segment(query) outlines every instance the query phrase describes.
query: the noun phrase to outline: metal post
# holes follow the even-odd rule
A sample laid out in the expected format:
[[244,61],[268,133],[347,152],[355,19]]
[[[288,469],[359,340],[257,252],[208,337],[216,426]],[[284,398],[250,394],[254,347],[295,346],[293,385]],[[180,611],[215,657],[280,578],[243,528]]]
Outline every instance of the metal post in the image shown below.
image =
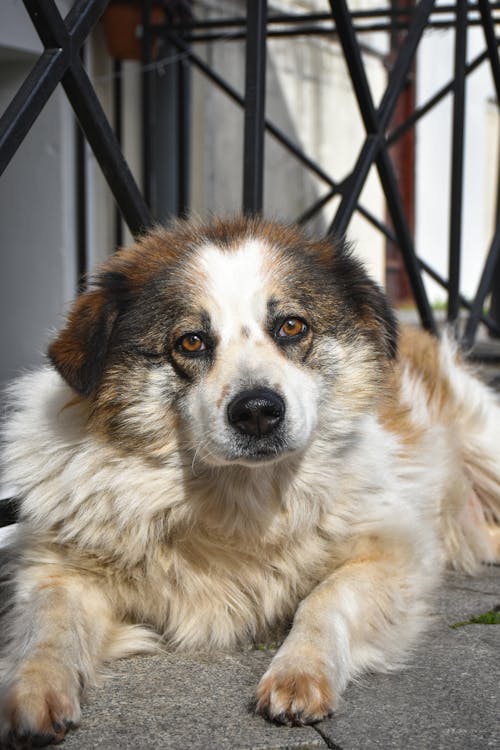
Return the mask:
[[450,228],[449,245],[449,286],[447,318],[450,323],[457,324],[459,313],[460,261],[461,253],[463,181],[464,137],[465,124],[464,120],[465,106],[465,75],[467,24],[467,0],[457,0],[456,11],[455,40],[454,85],[452,152]]
[[182,59],[177,62],[177,138],[178,148],[177,171],[177,216],[186,216],[189,209],[190,182],[189,178],[190,170],[190,72],[186,60]]
[[151,0],[142,0],[142,42],[141,47],[142,55],[141,92],[142,134],[142,183],[144,199],[154,214],[156,206],[154,178],[153,172],[154,156],[153,151],[154,145],[154,115],[153,110],[154,88],[154,71],[150,70],[152,41],[151,28]]
[[266,45],[267,5],[266,0],[247,0],[246,78],[245,89],[244,157],[243,172],[243,212],[248,213],[258,213],[262,211],[263,197],[265,110]]
[[[123,132],[122,122],[123,108],[123,81],[122,83],[123,68],[121,60],[114,60],[113,69],[114,78],[113,79],[113,124],[115,135],[118,143],[122,148]],[[121,212],[119,206],[116,206],[115,213],[115,243],[118,248],[123,244],[123,228]]]

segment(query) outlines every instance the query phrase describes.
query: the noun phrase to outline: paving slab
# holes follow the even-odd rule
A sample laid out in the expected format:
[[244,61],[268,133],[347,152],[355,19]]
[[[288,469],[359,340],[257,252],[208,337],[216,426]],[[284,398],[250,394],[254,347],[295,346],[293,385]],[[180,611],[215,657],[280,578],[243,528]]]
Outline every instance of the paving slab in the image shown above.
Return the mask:
[[214,656],[169,654],[151,657],[135,657],[113,665],[113,676],[100,687],[90,691],[85,705],[80,730],[67,736],[63,746],[65,750],[214,750],[305,750],[328,747],[314,727],[291,728],[274,725],[255,715],[250,707],[255,688],[272,657],[273,652],[253,650],[231,654],[219,654]]
[[455,573],[449,575],[445,587],[441,590],[435,606],[435,620],[405,669],[397,673],[367,676],[347,688],[340,708],[332,718],[320,723],[317,727],[331,748],[346,750],[484,750],[488,748],[500,748],[500,625],[471,624],[454,628],[449,627],[481,614],[500,604],[500,567],[487,566],[479,577],[472,578]]
[[454,629],[449,626],[480,614],[500,604],[500,566],[485,566],[480,576],[474,578],[451,572],[435,603],[433,624],[403,671],[385,675],[368,675],[349,687],[335,716],[313,727],[295,728],[276,726],[252,714],[251,703],[256,684],[273,656],[272,650],[250,650],[233,654],[197,655],[166,654],[153,657],[137,657],[113,665],[113,676],[88,694],[80,730],[69,735],[64,744],[65,750],[156,750],[301,750],[330,747],[339,750],[441,750],[481,750],[500,747],[500,625],[468,625]]

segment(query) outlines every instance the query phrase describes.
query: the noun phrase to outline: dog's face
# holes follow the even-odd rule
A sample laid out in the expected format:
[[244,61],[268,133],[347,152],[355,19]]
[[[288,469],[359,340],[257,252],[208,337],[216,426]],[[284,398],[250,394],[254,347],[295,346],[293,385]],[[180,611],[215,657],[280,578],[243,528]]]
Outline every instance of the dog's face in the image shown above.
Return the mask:
[[161,460],[172,453],[173,445],[189,450],[194,460],[214,465],[235,463],[253,466],[304,450],[318,430],[342,428],[348,413],[350,421],[369,407],[379,388],[387,362],[395,353],[395,323],[383,295],[339,242],[311,242],[298,230],[253,219],[238,219],[202,227],[181,222],[171,230],[157,230],[130,249],[117,253],[101,271],[97,287],[78,298],[67,324],[49,350],[52,362],[72,387],[92,402],[92,425],[127,450],[138,451]]

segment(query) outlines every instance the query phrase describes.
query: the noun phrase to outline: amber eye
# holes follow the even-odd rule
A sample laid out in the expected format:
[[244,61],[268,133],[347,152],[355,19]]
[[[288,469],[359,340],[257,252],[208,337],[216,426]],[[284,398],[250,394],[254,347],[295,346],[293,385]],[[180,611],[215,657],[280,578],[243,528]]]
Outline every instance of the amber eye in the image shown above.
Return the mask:
[[183,352],[187,354],[195,354],[200,353],[206,350],[206,345],[204,341],[200,335],[193,333],[189,333],[180,338],[177,344],[178,350]]
[[297,318],[287,318],[281,325],[278,330],[277,335],[281,338],[293,338],[299,336],[303,334],[307,331],[307,326],[301,319]]

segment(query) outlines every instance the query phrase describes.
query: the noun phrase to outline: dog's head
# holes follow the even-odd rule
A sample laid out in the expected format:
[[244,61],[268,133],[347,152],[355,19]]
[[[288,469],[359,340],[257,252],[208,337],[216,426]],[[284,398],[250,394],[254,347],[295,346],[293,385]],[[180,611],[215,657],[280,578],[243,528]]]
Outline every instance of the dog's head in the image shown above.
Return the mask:
[[97,275],[95,286],[77,299],[66,324],[49,350],[50,359],[68,384],[91,403],[91,424],[124,448],[162,459],[172,454],[172,445],[184,447],[198,459],[214,466],[232,463],[255,465],[303,450],[320,431],[341,432],[373,403],[396,348],[396,325],[384,295],[342,243],[328,240],[313,243],[298,229],[258,220],[239,218],[203,226],[185,222],[153,231],[131,248],[116,253]]

